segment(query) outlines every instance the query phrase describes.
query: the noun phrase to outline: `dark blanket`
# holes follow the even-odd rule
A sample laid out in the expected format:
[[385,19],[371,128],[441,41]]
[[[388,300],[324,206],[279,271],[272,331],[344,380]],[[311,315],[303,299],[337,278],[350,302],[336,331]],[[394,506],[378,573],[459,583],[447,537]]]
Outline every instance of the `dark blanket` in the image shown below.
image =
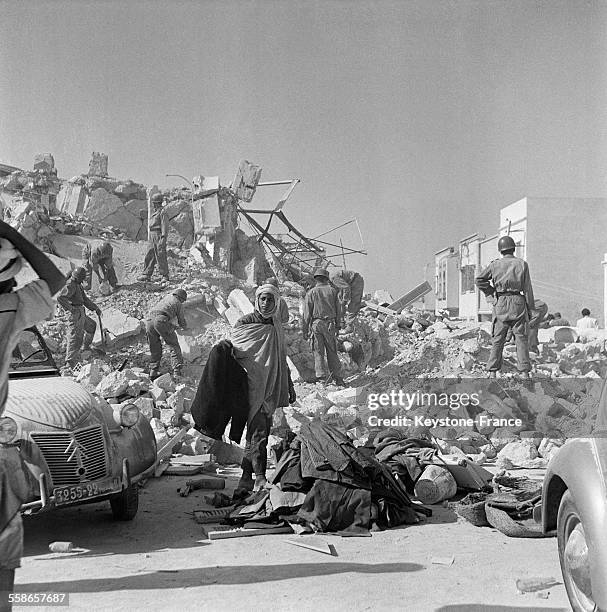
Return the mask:
[[233,355],[231,342],[222,340],[212,348],[202,375],[191,409],[191,413],[194,420],[196,429],[202,433],[220,441],[227,425],[231,421],[229,438],[239,444],[247,421],[249,409],[247,373],[236,360]]

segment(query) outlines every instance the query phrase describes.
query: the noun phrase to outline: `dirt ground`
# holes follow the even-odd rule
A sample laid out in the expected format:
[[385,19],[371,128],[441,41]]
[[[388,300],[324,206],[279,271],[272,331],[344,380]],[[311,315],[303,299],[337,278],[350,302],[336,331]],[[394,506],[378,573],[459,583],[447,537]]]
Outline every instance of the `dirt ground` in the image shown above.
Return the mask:
[[[139,515],[130,523],[113,522],[108,503],[92,504],[26,518],[25,556],[16,580],[16,592],[69,592],[71,610],[181,610],[191,608],[210,610],[401,610],[452,612],[478,610],[569,610],[563,584],[551,588],[547,599],[538,598],[536,594],[517,594],[516,578],[553,577],[560,579],[556,539],[513,539],[489,528],[477,528],[459,518],[447,508],[435,507],[435,515],[424,523],[373,534],[370,538],[345,538],[327,535],[318,536],[333,544],[338,556],[331,556],[286,544],[291,535],[272,535],[209,542],[191,515],[192,509],[206,507],[201,500],[208,491],[198,491],[183,499],[176,490],[188,478],[168,476],[148,481],[141,491]],[[66,554],[48,553],[48,544],[54,541],[71,541],[83,551]],[[455,559],[451,566],[432,564],[432,557],[451,557]]]

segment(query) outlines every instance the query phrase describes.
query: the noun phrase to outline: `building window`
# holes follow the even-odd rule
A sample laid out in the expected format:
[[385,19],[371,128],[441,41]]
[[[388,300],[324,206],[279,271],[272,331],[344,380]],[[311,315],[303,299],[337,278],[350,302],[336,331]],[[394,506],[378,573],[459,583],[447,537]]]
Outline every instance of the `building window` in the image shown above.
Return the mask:
[[447,296],[446,285],[446,272],[447,264],[446,260],[442,260],[438,262],[438,267],[436,281],[436,293],[437,299],[441,300],[445,300]]
[[466,265],[461,267],[461,293],[463,294],[467,293],[474,292],[475,288],[475,265]]

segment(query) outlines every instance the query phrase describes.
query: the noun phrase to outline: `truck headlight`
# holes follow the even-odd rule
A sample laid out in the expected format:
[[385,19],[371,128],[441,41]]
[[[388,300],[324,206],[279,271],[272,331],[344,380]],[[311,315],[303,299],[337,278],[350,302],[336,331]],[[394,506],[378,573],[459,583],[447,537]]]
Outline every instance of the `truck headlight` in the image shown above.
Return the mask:
[[7,444],[13,441],[17,434],[17,424],[12,418],[8,417],[0,417],[0,443]]
[[136,405],[132,404],[127,404],[121,408],[120,417],[121,424],[125,427],[130,427],[136,424],[139,418],[140,413],[139,409]]

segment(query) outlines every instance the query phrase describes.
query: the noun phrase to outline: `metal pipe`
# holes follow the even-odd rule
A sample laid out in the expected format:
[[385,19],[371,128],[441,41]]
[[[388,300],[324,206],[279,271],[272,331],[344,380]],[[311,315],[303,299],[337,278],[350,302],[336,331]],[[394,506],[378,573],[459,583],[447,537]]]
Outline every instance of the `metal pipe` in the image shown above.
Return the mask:
[[288,179],[290,180],[276,181],[259,182],[256,187],[264,186],[281,185],[285,185],[293,183],[295,181],[300,183],[300,179]]

